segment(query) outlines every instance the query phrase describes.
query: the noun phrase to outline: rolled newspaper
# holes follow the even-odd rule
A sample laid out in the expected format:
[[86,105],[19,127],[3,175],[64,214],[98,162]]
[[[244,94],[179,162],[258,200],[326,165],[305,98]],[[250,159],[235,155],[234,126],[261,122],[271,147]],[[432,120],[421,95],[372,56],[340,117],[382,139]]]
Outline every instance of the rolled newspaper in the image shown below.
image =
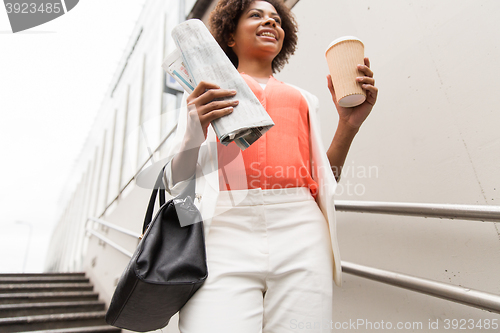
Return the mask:
[[[223,89],[233,89],[237,91],[236,97],[239,102],[232,113],[213,121],[212,125],[221,143],[227,145],[233,141],[243,150],[247,148],[272,127],[274,123],[257,98],[253,93],[202,21],[195,19],[190,19],[176,26],[172,31],[172,36],[182,57],[182,62],[177,61],[170,54],[165,60],[162,66],[167,72],[174,74],[174,78],[186,88],[187,78],[191,79],[195,86],[202,81],[212,82],[218,85]],[[175,76],[174,72],[176,63],[185,66],[184,74]]]

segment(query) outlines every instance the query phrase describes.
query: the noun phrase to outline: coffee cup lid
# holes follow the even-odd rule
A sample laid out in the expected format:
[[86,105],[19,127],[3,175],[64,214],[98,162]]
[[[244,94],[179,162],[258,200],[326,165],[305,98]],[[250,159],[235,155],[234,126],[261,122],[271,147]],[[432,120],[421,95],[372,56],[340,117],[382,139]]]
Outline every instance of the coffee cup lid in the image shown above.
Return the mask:
[[350,40],[355,40],[360,42],[364,45],[362,41],[358,38],[353,36],[344,36],[336,39],[332,42],[330,43],[325,52],[325,53],[328,52],[329,49],[336,44],[337,44],[343,41]]

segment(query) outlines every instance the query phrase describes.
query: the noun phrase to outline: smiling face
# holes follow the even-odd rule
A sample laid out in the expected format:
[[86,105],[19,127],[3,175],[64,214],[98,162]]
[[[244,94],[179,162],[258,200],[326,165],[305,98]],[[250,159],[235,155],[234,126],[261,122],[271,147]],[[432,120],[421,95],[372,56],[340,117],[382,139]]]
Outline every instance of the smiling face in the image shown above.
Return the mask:
[[273,5],[266,1],[257,0],[252,2],[247,9],[244,10],[238,22],[236,30],[228,44],[233,50],[240,60],[249,58],[260,59],[267,61],[272,61],[281,51],[283,44],[285,33],[281,26],[281,19]]

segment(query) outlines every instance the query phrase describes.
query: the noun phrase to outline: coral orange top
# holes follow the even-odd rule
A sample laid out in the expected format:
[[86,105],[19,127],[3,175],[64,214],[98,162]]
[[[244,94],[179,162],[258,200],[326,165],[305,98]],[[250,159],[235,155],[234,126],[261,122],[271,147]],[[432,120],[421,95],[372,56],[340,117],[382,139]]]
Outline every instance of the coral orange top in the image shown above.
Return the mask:
[[[241,73],[246,82],[269,114],[275,125],[248,148],[242,152],[233,141],[226,147],[217,140],[219,175],[219,187],[221,191],[259,188],[266,189],[297,187],[308,187],[315,198],[317,194],[318,184],[312,178],[311,174],[308,106],[307,102],[298,90],[278,80],[271,76],[264,90],[260,84],[247,74]],[[230,163],[241,151],[245,170],[236,167]]]

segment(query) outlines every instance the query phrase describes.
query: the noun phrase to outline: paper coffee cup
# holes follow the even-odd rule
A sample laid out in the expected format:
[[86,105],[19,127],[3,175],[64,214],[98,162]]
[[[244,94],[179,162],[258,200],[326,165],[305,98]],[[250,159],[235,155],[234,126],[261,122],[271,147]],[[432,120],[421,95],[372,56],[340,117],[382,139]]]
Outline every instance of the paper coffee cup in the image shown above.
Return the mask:
[[362,88],[360,83],[356,81],[356,77],[364,76],[357,68],[357,64],[364,64],[364,46],[361,40],[352,36],[344,36],[333,41],[328,47],[326,51],[326,57],[334,88],[338,104],[343,107],[353,107],[362,104],[366,99],[366,93]]

